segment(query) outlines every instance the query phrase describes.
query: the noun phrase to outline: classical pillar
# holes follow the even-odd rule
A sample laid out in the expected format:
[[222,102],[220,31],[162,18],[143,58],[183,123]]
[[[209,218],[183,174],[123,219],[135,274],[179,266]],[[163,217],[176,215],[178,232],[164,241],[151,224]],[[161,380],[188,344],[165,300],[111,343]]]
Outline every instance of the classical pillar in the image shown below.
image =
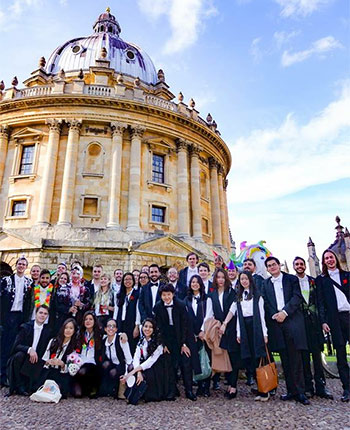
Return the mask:
[[212,157],[209,158],[210,174],[210,180],[211,202],[212,228],[213,234],[213,244],[219,246],[223,245],[222,244],[221,217],[220,208],[219,192],[218,179],[218,169],[219,163]]
[[71,120],[66,123],[69,128],[68,138],[64,168],[60,206],[58,225],[71,225],[74,200],[76,171],[80,132],[82,121],[80,120]]
[[228,181],[226,178],[223,183],[223,187],[224,191],[223,196],[224,194],[225,213],[227,230],[226,231],[227,248],[230,253],[231,251],[231,243],[230,230],[229,215],[228,208],[227,193]]
[[220,208],[221,220],[221,225],[222,245],[227,248],[228,248],[227,239],[228,232],[228,228],[226,218],[226,208],[224,196],[224,183],[223,176],[224,172],[222,166],[219,166],[218,171],[218,177],[219,199]]
[[189,208],[188,167],[188,145],[186,141],[182,139],[177,139],[177,183],[178,205],[178,235],[182,237],[189,237],[189,229],[190,225],[189,218]]
[[4,172],[6,161],[8,147],[9,137],[9,129],[7,125],[2,125],[4,126],[0,126],[0,188],[1,188]]
[[107,228],[116,229],[120,229],[120,207],[121,185],[122,157],[123,132],[127,127],[125,123],[111,122],[112,135],[111,168],[109,196],[109,206]]
[[45,161],[42,179],[42,183],[40,189],[40,195],[36,225],[48,225],[50,220],[52,203],[54,188],[54,183],[56,172],[59,142],[62,124],[62,120],[52,119],[45,121],[49,128],[49,134],[47,148],[47,153]]
[[200,190],[200,173],[199,160],[200,148],[195,145],[191,145],[191,194],[192,225],[192,234],[195,239],[202,239],[201,211]]
[[140,229],[140,204],[141,192],[140,188],[141,186],[141,140],[145,129],[137,126],[131,129],[131,143],[130,156],[129,179],[128,213],[127,230],[132,231],[136,231]]

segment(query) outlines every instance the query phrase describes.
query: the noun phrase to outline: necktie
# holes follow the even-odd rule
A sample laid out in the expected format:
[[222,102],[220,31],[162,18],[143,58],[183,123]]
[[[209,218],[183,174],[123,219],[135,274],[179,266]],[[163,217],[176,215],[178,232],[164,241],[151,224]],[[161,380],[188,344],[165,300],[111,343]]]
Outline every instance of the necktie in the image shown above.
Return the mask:
[[194,297],[195,301],[196,299],[197,305],[200,301],[200,296],[198,297]]
[[166,308],[173,308],[173,305],[165,305]]
[[246,301],[249,293],[247,292],[249,291],[244,291],[244,298]]

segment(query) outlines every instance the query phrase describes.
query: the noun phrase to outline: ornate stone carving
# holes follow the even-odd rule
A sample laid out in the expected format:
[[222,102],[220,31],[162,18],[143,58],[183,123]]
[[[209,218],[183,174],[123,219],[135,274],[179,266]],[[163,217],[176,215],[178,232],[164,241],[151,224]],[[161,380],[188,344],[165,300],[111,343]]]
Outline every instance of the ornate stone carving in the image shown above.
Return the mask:
[[9,131],[9,127],[6,125],[0,125],[0,138],[4,138],[8,139],[10,130]]
[[111,126],[112,134],[113,138],[115,136],[121,136],[123,135],[123,131],[127,128],[127,124],[119,122],[111,122]]
[[50,132],[53,131],[57,132],[55,133],[60,133],[62,126],[63,121],[60,119],[61,120],[53,119],[47,119],[45,122],[48,127]]
[[218,161],[213,157],[209,157],[208,161],[209,161],[210,170],[211,169],[216,169],[214,168],[218,169],[219,165]]
[[190,152],[192,157],[197,157],[199,158],[200,153],[202,150],[203,149],[199,146],[195,144],[191,144],[190,148]]
[[78,119],[69,119],[71,120],[66,120],[66,122],[70,130],[80,132],[82,125],[82,121],[81,119],[77,120]]
[[218,163],[218,174],[223,176],[224,174],[224,170],[222,165]]
[[133,126],[135,127],[131,127],[131,138],[142,138],[144,133],[146,129],[144,127],[140,126]]
[[187,151],[189,146],[188,142],[181,138],[178,138],[176,141],[177,148],[177,152],[183,151]]

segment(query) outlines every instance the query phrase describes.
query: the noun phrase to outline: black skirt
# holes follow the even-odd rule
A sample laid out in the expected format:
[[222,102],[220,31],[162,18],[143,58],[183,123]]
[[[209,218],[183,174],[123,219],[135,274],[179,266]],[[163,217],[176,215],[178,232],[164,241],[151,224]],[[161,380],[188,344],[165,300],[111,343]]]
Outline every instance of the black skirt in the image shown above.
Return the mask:
[[148,369],[143,372],[144,377],[147,384],[147,389],[144,395],[144,399],[146,402],[155,401],[159,401],[164,400],[175,391],[175,378],[173,374],[173,370],[170,355],[171,354],[163,353],[152,367]]

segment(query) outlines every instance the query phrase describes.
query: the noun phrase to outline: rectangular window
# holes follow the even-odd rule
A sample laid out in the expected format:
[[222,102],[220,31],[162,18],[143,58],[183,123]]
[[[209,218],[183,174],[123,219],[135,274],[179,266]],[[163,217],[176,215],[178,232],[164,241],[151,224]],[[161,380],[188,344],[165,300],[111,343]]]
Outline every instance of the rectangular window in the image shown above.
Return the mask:
[[35,145],[24,145],[22,149],[21,159],[20,163],[19,174],[22,175],[27,175],[32,173],[33,171],[33,166],[35,149]]
[[209,223],[208,219],[204,218],[202,218],[202,231],[203,233],[208,235],[209,233]]
[[152,165],[152,181],[155,182],[159,183],[163,183],[165,182],[164,173],[164,156],[160,155],[153,154]]
[[83,206],[83,215],[92,216],[97,216],[98,214],[98,198],[90,197],[84,197]]
[[26,212],[26,207],[27,201],[25,200],[19,200],[17,201],[13,201],[12,203],[11,216],[14,217],[21,217],[25,216]]
[[152,206],[152,221],[155,222],[161,223],[165,223],[165,213],[166,207]]

